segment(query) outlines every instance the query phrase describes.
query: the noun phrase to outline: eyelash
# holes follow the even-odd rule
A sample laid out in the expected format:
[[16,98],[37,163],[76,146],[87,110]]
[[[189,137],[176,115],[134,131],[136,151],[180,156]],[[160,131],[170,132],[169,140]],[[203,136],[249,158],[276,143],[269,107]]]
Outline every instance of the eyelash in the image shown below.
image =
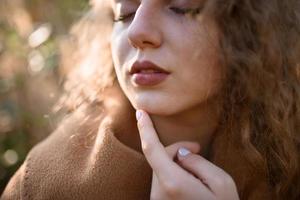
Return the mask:
[[186,14],[191,14],[193,16],[199,14],[201,10],[201,8],[194,8],[196,9],[192,8],[186,8],[184,9],[175,7],[171,7],[169,8],[177,14],[185,15]]
[[[200,13],[201,9],[202,8],[195,8],[197,9],[189,8],[184,9],[175,7],[172,7],[168,8],[177,14],[181,15],[192,14],[190,15],[194,16]],[[136,14],[135,13],[134,11],[133,13],[125,14],[127,15],[122,15],[118,18],[113,20],[115,22],[125,21],[129,19]]]

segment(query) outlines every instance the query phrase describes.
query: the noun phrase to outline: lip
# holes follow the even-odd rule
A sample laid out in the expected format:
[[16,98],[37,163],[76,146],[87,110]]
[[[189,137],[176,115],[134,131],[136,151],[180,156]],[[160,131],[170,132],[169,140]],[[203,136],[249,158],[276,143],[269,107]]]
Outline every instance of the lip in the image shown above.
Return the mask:
[[[158,84],[162,82],[167,78],[170,73],[164,69],[156,65],[149,61],[145,61],[141,62],[136,61],[133,65],[129,73],[130,73],[132,80],[135,84],[142,86],[153,86]],[[153,70],[153,72],[148,72],[142,70]]]
[[136,61],[132,66],[129,73],[131,74],[129,75],[132,75],[136,73],[140,73],[143,70],[153,70],[158,73],[163,73],[167,74],[171,73],[162,68],[149,61]]

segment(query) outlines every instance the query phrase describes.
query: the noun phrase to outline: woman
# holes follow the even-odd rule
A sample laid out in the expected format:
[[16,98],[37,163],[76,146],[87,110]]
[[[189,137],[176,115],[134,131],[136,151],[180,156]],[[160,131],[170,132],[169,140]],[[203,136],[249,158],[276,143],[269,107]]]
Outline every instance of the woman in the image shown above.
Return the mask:
[[[299,117],[300,113],[299,58],[300,6],[297,0],[283,1],[271,0],[267,1],[179,0],[128,1],[124,0],[93,0],[91,12],[73,29],[77,50],[72,55],[78,68],[71,73],[66,84],[67,93],[62,100],[64,105],[74,110],[51,136],[32,150],[23,165],[11,180],[3,194],[2,199],[181,199],[300,199]],[[65,64],[70,65],[70,56],[66,55]]]

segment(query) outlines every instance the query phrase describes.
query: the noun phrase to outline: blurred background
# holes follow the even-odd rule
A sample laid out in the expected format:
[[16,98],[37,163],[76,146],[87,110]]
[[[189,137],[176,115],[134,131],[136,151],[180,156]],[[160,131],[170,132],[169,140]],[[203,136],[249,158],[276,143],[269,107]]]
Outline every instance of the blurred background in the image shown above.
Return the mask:
[[59,121],[59,114],[52,111],[53,107],[57,100],[62,90],[62,80],[65,73],[60,67],[60,53],[64,47],[68,32],[72,24],[81,17],[88,8],[88,0],[0,0],[0,194],[1,194],[9,179],[24,160],[29,150],[38,142],[45,138],[55,127],[56,121]]

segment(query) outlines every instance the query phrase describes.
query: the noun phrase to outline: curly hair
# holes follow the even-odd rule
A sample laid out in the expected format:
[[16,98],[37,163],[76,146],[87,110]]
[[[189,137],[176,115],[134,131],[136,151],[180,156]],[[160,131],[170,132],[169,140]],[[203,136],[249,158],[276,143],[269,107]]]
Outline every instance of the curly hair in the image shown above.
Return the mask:
[[267,176],[270,186],[275,189],[278,198],[283,199],[287,196],[291,199],[300,199],[300,181],[300,139],[299,135],[300,127],[300,87],[299,83],[300,57],[300,5],[298,0],[281,1],[277,0],[266,1],[256,0],[216,0],[215,19],[222,32],[221,46],[225,57],[225,64],[228,68],[227,75],[229,79],[224,93],[225,97],[223,123],[232,141],[239,145],[242,152],[253,166]]
[[[235,159],[236,165],[248,165],[248,172],[244,174],[244,182],[237,183],[241,199],[247,199],[256,183],[245,177],[254,172],[267,182],[269,189],[273,191],[275,199],[300,199],[300,84],[300,1],[296,0],[215,0],[210,3],[209,13],[215,21],[221,33],[220,44],[223,61],[226,68],[226,82],[221,90],[224,101],[222,116],[220,121],[222,133],[216,137],[214,145],[225,145],[228,150],[224,152],[215,152],[213,161],[235,178],[240,177],[232,168],[232,163],[228,162],[234,154],[245,161],[244,163]],[[78,66],[69,75],[65,85],[66,93],[60,102],[67,107],[75,109],[85,103],[101,102],[101,92],[116,81],[116,77],[111,59],[109,38],[112,25],[112,12],[103,1],[100,13],[95,6],[72,28],[71,50],[77,49],[73,52],[64,54],[62,66]],[[229,151],[234,147],[237,151]]]

